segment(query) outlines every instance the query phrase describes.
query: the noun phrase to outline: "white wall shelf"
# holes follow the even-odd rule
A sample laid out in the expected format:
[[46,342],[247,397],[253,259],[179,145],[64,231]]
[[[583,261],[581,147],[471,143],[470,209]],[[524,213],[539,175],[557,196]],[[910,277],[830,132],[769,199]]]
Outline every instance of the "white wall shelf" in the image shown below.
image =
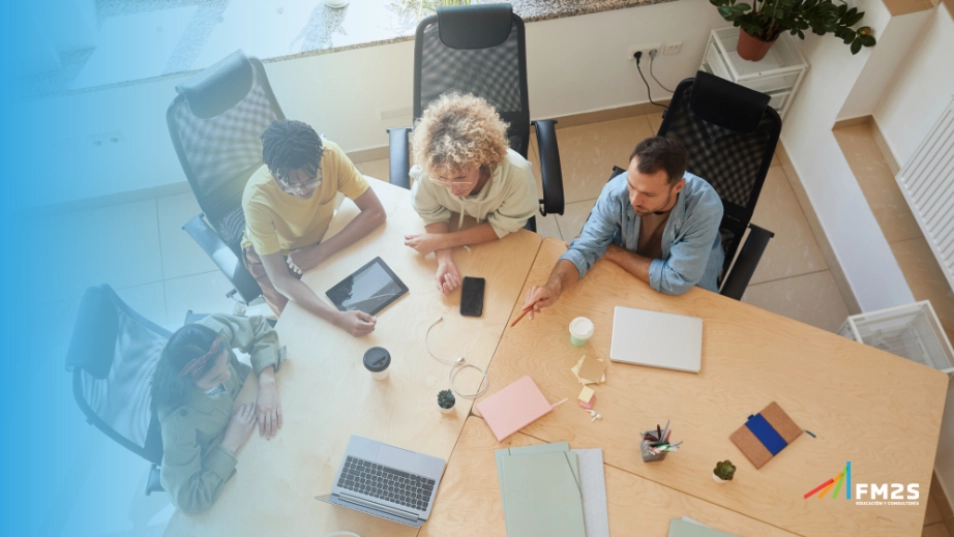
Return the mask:
[[781,35],[762,61],[754,62],[742,59],[736,51],[740,29],[733,27],[712,30],[700,69],[720,77],[771,96],[770,105],[784,118],[808,68],[808,63],[800,52],[790,41],[790,35]]

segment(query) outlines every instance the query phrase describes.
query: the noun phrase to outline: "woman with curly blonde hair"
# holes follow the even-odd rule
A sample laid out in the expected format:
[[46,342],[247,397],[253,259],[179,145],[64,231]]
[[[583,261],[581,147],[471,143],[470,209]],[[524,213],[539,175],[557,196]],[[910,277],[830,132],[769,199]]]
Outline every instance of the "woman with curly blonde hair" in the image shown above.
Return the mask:
[[[491,105],[480,97],[452,93],[444,95],[430,104],[414,127],[412,141],[415,165],[409,173],[413,179],[412,202],[415,209],[425,221],[426,234],[405,236],[405,244],[424,255],[434,252],[438,261],[437,286],[445,294],[460,286],[461,278],[450,253],[454,247],[482,243],[501,238],[522,228],[538,208],[536,186],[530,163],[515,151],[508,148],[506,125]],[[456,228],[462,227],[464,213],[474,217],[478,224],[468,229],[450,232],[451,211],[461,214]]]

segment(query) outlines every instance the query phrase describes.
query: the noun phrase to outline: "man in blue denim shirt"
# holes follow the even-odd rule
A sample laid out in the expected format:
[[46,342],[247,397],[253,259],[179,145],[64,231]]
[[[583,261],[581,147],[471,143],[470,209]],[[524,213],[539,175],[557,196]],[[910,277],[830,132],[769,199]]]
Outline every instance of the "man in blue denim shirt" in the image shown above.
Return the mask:
[[614,178],[605,186],[580,235],[556,264],[546,285],[532,288],[528,293],[526,307],[533,305],[532,315],[556,302],[560,295],[586,273],[598,259],[603,257],[616,263],[658,291],[674,295],[684,293],[696,285],[715,292],[724,257],[718,230],[723,214],[722,203],[717,193],[705,180],[686,172],[686,150],[679,141],[660,137],[652,137],[642,141],[633,152],[627,172]]

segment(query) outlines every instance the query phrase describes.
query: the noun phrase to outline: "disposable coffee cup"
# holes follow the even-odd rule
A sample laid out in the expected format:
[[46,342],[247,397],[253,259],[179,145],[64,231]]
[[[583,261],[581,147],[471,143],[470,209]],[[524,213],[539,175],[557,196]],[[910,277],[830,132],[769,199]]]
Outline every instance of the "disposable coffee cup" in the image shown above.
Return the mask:
[[584,346],[594,333],[594,326],[591,320],[585,317],[577,317],[572,320],[569,326],[569,329],[571,337],[571,343],[576,346]]
[[389,352],[385,349],[381,347],[372,347],[365,352],[363,359],[364,365],[375,380],[385,380],[388,376],[388,370],[391,360]]

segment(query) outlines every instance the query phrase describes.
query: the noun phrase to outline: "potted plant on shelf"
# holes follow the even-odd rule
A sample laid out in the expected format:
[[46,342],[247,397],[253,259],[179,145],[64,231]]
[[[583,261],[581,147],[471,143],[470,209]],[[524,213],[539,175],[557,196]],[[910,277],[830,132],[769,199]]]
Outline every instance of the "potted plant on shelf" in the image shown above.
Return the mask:
[[746,60],[759,61],[764,57],[781,33],[786,31],[804,40],[806,29],[817,35],[832,33],[850,47],[852,54],[856,54],[864,47],[874,46],[876,41],[869,26],[856,29],[851,28],[862,20],[864,13],[850,7],[842,1],[824,0],[753,0],[753,4],[739,3],[734,0],[710,0],[724,19],[741,28],[737,50],[739,56]]
[[438,405],[442,413],[447,414],[451,412],[456,402],[453,392],[449,389],[446,389],[439,392],[437,397]]
[[713,478],[718,484],[723,484],[733,479],[736,468],[728,459],[717,463],[713,471]]

